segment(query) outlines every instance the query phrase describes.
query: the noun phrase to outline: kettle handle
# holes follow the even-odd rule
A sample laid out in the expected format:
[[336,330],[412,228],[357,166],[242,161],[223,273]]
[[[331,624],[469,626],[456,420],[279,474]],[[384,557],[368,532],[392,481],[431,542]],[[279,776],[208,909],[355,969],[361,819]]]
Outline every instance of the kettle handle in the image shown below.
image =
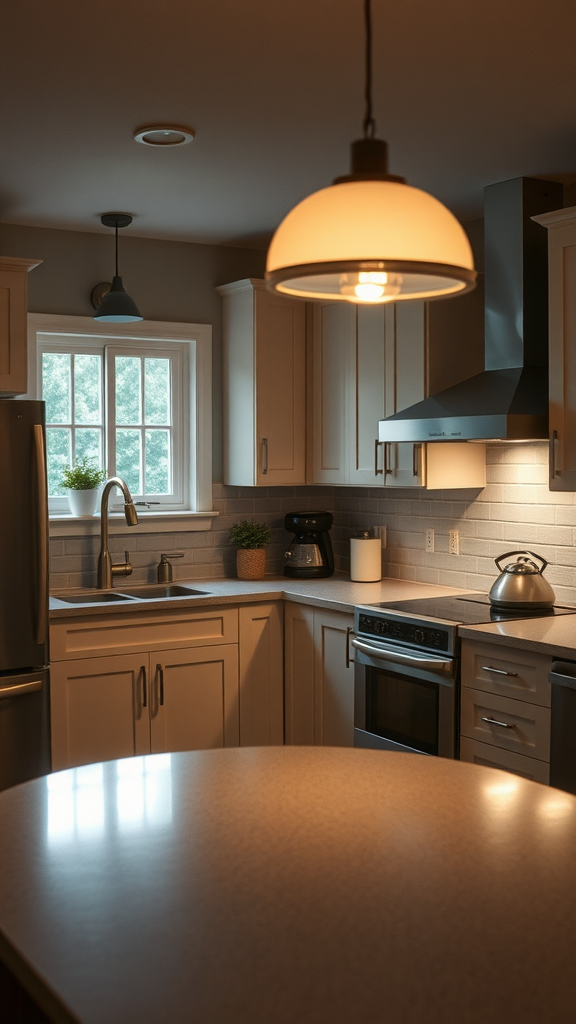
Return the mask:
[[541,567],[536,567],[539,573],[542,574],[549,562],[534,552],[523,549],[509,552],[503,554],[494,560],[498,568],[501,572],[504,571],[500,563],[505,559],[514,555],[529,555],[541,562]]

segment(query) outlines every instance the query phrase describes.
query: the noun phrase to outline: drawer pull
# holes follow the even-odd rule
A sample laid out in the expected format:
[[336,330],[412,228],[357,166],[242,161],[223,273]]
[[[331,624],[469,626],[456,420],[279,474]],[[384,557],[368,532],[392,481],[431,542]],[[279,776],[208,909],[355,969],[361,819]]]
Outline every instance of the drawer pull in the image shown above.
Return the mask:
[[496,725],[508,729],[514,729],[516,726],[513,724],[502,722],[489,717],[482,717],[482,721],[492,725]]
[[482,670],[498,674],[509,677],[517,677],[519,673],[515,672],[510,672],[496,668],[492,666],[486,665],[481,666]]

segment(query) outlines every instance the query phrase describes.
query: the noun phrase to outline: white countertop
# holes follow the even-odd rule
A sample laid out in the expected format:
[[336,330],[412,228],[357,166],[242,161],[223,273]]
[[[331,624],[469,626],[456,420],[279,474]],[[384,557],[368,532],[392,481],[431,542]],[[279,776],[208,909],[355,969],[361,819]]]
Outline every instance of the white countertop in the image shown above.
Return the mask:
[[575,613],[553,617],[515,620],[504,622],[459,627],[459,635],[463,638],[500,643],[505,646],[520,648],[574,660],[576,656],[576,608]]
[[[368,605],[419,598],[448,596],[468,592],[459,589],[394,579],[384,579],[376,583],[356,583],[347,578],[335,576],[328,579],[312,580],[295,580],[282,576],[270,576],[258,581],[243,581],[236,579],[174,580],[174,584],[185,584],[200,590],[207,591],[205,595],[140,602],[129,601],[107,604],[94,604],[70,605],[58,600],[57,591],[50,598],[50,620],[77,616],[133,613],[137,610],[154,611],[215,604],[246,603],[262,600],[287,600],[351,612],[359,605]],[[84,592],[88,603],[90,594],[98,591],[78,591],[78,595]],[[123,587],[118,584],[114,589],[120,593]],[[129,581],[123,585],[132,588]]]
[[574,954],[576,939],[576,798],[512,775],[447,759],[368,750],[313,747],[258,747],[158,755],[91,765],[28,782],[0,794],[0,956],[49,1016],[60,1024],[371,1024],[382,1021],[392,1024],[513,1024],[573,1024],[576,993]]

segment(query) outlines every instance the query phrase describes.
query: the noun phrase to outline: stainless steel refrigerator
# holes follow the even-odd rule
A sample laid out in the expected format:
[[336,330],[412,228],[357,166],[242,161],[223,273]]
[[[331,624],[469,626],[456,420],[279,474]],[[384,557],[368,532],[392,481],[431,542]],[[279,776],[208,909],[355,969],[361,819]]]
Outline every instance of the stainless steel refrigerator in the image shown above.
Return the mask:
[[48,522],[44,402],[0,399],[0,790],[50,771],[48,608]]

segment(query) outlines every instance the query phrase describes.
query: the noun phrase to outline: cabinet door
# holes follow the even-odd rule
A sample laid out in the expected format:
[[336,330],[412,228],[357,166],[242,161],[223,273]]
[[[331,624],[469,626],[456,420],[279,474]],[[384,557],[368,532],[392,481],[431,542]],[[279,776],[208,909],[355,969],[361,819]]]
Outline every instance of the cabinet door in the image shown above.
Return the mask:
[[255,289],[256,406],[256,483],[260,485],[299,485],[305,483],[305,372],[306,366],[305,303],[270,294],[267,290]]
[[279,601],[265,604],[241,606],[239,610],[240,635],[239,640],[239,668],[240,746],[284,744],[284,707],[282,609]]
[[[550,479],[550,490],[576,491],[576,222],[575,209],[548,215],[549,239],[549,356],[550,360],[549,373]],[[546,222],[547,217],[543,217],[541,222]]]
[[315,717],[314,740],[315,744],[338,746],[354,746],[354,666],[350,656],[349,642],[354,623],[354,615],[321,609],[314,609],[315,680]]
[[148,654],[68,661],[51,665],[51,700],[52,768],[58,770],[99,761],[148,753],[150,748],[147,682]]
[[314,698],[314,668],[315,664],[314,641],[314,609],[306,605],[293,602],[286,602],[284,613],[285,635],[285,740],[286,744],[313,745],[315,741],[314,730],[315,703]]
[[349,402],[351,358],[356,330],[356,313],[353,304],[341,302],[329,303],[315,303],[314,308],[313,353],[313,482],[321,484],[347,484],[349,480],[349,442],[353,412]]
[[202,648],[167,651],[163,650],[150,653],[151,692],[150,703],[152,753],[171,751],[218,748],[239,745],[238,672],[238,652],[235,644]]
[[0,257],[0,395],[24,394],[27,390],[27,273],[38,265],[39,261],[14,258]]
[[[386,336],[386,368],[387,372],[386,415],[391,415],[408,407],[424,398],[426,382],[425,368],[426,358],[426,307],[422,301],[398,302],[393,306],[394,322],[394,331],[388,330]],[[425,482],[425,445],[406,443],[386,443],[384,486],[421,487]]]
[[349,373],[351,388],[351,410],[350,465],[349,484],[360,486],[382,486],[384,479],[382,456],[378,439],[378,422],[385,417],[386,403],[386,331],[393,327],[393,321],[386,306],[361,306],[357,306],[357,326],[351,350],[352,362]]

